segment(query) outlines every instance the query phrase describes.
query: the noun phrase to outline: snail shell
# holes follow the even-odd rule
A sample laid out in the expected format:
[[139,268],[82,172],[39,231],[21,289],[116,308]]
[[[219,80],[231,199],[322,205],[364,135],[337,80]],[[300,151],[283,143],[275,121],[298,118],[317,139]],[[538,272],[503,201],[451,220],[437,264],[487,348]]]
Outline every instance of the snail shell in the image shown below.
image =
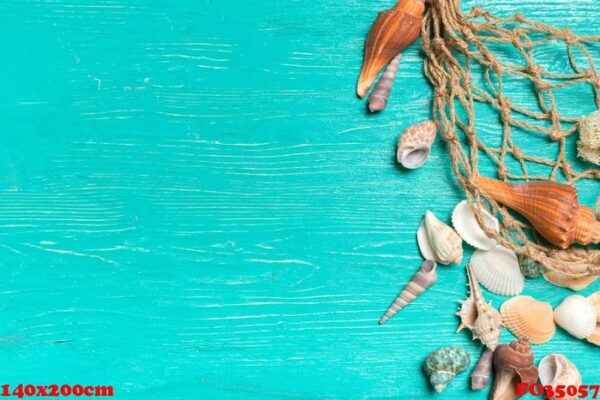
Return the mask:
[[[541,384],[551,386],[556,389],[556,386],[561,385],[566,388],[570,386],[579,387],[582,383],[582,377],[576,366],[563,355],[561,354],[550,354],[542,359],[538,365],[539,377]],[[561,397],[562,400],[573,400],[577,398],[577,396],[567,396]],[[556,397],[552,397],[551,399],[556,399]]]
[[430,211],[426,211],[424,219],[417,233],[418,242],[420,250],[424,258],[434,260],[439,263],[444,265],[455,264],[460,264],[463,255],[462,240],[458,234],[450,227],[438,219]]
[[408,169],[415,169],[421,167],[429,157],[431,148],[437,133],[437,127],[433,121],[429,120],[411,126],[403,131],[398,139],[396,156],[398,163]]
[[488,386],[493,364],[493,351],[487,347],[484,347],[479,359],[471,375],[471,386],[472,390],[479,390],[483,389]]
[[535,384],[538,378],[538,371],[533,362],[534,358],[530,348],[526,341],[514,341],[507,345],[499,345],[494,352],[493,361],[495,372],[494,384],[490,398],[493,400],[511,400],[516,398],[517,383],[522,383]]
[[390,63],[386,68],[382,76],[370,95],[368,106],[370,112],[376,112],[383,111],[385,108],[394,83],[394,81],[400,62],[401,56],[399,53]]
[[454,378],[460,373],[466,370],[470,362],[470,356],[466,351],[458,347],[445,347],[431,353],[427,358],[425,362],[424,369],[429,378],[431,384],[437,393],[441,393]]

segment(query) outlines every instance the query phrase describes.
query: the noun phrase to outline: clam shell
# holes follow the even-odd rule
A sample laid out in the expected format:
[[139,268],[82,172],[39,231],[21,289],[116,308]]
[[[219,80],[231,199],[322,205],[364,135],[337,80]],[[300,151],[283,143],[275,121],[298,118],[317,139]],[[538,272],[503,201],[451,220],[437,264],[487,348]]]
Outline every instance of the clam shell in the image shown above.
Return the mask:
[[498,245],[495,248],[489,251],[476,250],[471,258],[470,263],[477,279],[481,284],[493,293],[504,295],[517,295],[524,289],[524,278],[519,267],[518,260],[514,252],[508,248]]
[[586,338],[587,341],[598,346],[600,346],[600,324],[598,324],[592,335]]
[[[541,384],[545,386],[551,386],[555,388],[560,384],[566,388],[570,386],[579,387],[582,383],[582,377],[576,366],[563,355],[561,354],[550,354],[542,359],[538,365],[539,377]],[[577,398],[577,396],[567,396],[561,397],[562,400],[573,400]],[[555,400],[555,397],[550,398]]]
[[[494,248],[497,243],[496,240],[487,236],[480,227],[470,206],[466,200],[459,203],[455,208],[452,214],[452,224],[460,236],[473,247],[483,250],[490,250]],[[482,210],[483,219],[487,227],[499,233],[499,221],[486,210]]]
[[591,301],[584,297],[579,295],[572,295],[565,298],[561,304],[554,310],[554,319],[557,324],[573,336],[581,339],[585,339],[593,334],[597,324],[597,317],[595,308]]
[[600,291],[598,291],[587,297],[590,300],[594,307],[596,311],[597,317],[597,322],[600,323]]
[[436,218],[434,214],[429,211],[426,211],[424,219],[419,228],[417,235],[418,242],[421,253],[425,259],[435,260],[436,262],[444,265],[455,264],[460,264],[463,255],[462,240],[458,234],[453,229]]
[[589,286],[597,280],[599,276],[587,276],[576,278],[564,275],[558,272],[552,271],[546,271],[543,275],[544,279],[550,283],[556,286],[561,287],[568,288],[574,291],[578,291],[583,290]]
[[555,330],[555,325],[553,317],[553,311],[551,305],[547,303],[538,301],[531,297],[527,296],[517,296],[508,300],[501,306],[500,311],[504,326],[519,339],[527,340],[533,344],[542,344],[548,341],[554,336]]
[[437,127],[433,121],[429,120],[411,126],[402,132],[398,140],[397,149],[397,161],[403,166],[408,169],[415,169],[421,167],[429,157],[431,147],[435,139],[437,132]]

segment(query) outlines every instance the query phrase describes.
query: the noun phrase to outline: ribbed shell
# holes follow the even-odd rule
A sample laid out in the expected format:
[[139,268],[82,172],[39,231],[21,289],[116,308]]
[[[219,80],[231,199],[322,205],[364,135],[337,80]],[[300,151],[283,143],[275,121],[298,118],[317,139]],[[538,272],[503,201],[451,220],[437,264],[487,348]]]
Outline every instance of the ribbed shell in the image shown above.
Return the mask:
[[399,53],[390,63],[386,68],[379,81],[373,90],[369,98],[368,106],[370,112],[378,112],[384,110],[391,92],[400,62],[401,56]]
[[489,251],[476,250],[471,258],[470,263],[477,279],[481,284],[493,293],[504,295],[517,295],[524,289],[524,277],[520,270],[517,257],[513,251],[498,244],[495,248]]
[[590,300],[580,295],[571,295],[564,299],[562,303],[554,310],[554,316],[555,322],[573,336],[582,339],[587,338],[593,334],[597,324],[597,317],[595,308]]
[[[480,227],[470,206],[466,200],[459,203],[454,209],[452,215],[452,223],[455,229],[465,242],[476,248],[483,250],[490,250],[494,248],[497,243],[495,239],[488,237]],[[482,210],[483,220],[487,227],[497,232],[499,231],[499,225],[498,220],[485,210]]]
[[518,338],[526,340],[533,344],[543,344],[550,340],[555,334],[555,325],[553,317],[553,311],[551,305],[547,303],[538,301],[531,297],[527,296],[517,296],[510,299],[503,304],[500,309],[503,323],[506,328]]
[[439,263],[444,265],[455,264],[460,264],[463,255],[462,240],[458,234],[450,227],[435,217],[430,211],[426,211],[424,219],[417,233],[418,242],[421,253],[424,258],[434,260]]
[[[582,383],[581,375],[576,366],[562,354],[550,354],[542,359],[538,365],[539,377],[541,384],[545,386],[548,385],[555,388],[560,385],[566,388],[570,386],[579,387]],[[567,395],[559,399],[564,400],[573,400],[579,397],[575,396],[569,396]],[[556,397],[552,397],[549,399],[557,399]]]
[[357,87],[357,93],[360,98],[365,96],[380,71],[397,55],[416,40],[420,33],[422,17],[424,10],[424,0],[400,0],[393,8],[380,13],[375,21],[367,38],[365,48],[364,59]]
[[600,291],[598,291],[588,296],[588,298],[594,307],[596,311],[597,316],[597,320],[600,324]]

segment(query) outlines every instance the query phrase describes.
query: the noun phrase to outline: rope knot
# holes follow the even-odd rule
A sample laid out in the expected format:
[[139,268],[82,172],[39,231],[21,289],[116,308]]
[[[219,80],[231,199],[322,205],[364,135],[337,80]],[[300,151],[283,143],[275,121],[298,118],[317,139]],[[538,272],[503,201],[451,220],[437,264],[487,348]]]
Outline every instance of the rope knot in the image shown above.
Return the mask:
[[563,138],[563,135],[561,131],[559,130],[552,130],[549,135],[552,141],[558,141]]
[[497,172],[497,175],[500,180],[505,180],[508,176],[509,171],[507,169],[505,165],[500,165]]
[[514,20],[519,23],[525,23],[526,21],[526,19],[523,14],[519,13],[518,13],[514,15]]
[[472,7],[471,12],[472,17],[479,17],[483,16],[488,15],[488,12],[485,10],[477,6],[473,6],[475,7]]
[[528,69],[530,73],[531,74],[535,76],[539,76],[544,72],[544,68],[538,65],[534,64],[533,65],[529,65]]
[[566,28],[564,28],[561,32],[562,37],[568,45],[573,45],[578,43],[579,41],[578,37],[574,35],[570,29]]
[[513,146],[512,149],[512,153],[514,157],[518,159],[522,159],[523,157],[523,153],[520,147],[516,146]]
[[549,90],[551,87],[550,83],[543,81],[539,80],[541,81],[537,82],[537,85],[540,90]]
[[437,37],[432,40],[432,44],[435,50],[439,50],[438,51],[443,49],[445,45],[445,43],[443,39],[439,37]]

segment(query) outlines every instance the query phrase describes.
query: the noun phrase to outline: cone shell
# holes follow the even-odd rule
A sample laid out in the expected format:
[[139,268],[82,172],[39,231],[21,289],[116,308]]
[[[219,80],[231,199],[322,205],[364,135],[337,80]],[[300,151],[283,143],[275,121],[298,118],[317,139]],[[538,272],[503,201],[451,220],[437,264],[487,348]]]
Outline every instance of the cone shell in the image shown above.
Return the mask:
[[543,275],[544,279],[550,283],[556,286],[561,287],[568,288],[574,291],[578,291],[583,290],[589,286],[597,280],[598,276],[593,275],[580,277],[571,277],[555,271],[546,271]]
[[466,351],[458,347],[445,347],[431,353],[426,359],[424,367],[425,372],[429,378],[431,384],[437,393],[441,393],[449,383],[453,381],[454,377],[460,373],[466,370],[470,362],[470,356]]
[[582,339],[587,338],[593,334],[597,324],[597,317],[595,307],[590,300],[580,295],[571,295],[564,299],[562,303],[554,310],[554,319],[557,324],[573,336]]
[[429,120],[411,126],[402,132],[398,140],[396,154],[398,163],[408,169],[415,169],[421,167],[429,157],[431,147],[435,139],[437,132],[437,127],[433,121]]
[[551,243],[563,249],[567,248],[574,243],[586,245],[600,242],[600,222],[595,220],[591,209],[579,204],[577,198],[577,190],[572,186],[549,181],[518,184],[511,184],[479,176],[475,178],[475,183],[490,197],[524,216],[531,224],[535,230]]
[[526,340],[533,344],[542,344],[547,342],[554,336],[555,330],[555,325],[553,317],[553,311],[551,305],[547,303],[538,301],[531,297],[527,296],[518,296],[510,299],[503,304],[500,309],[503,323],[506,328],[518,338]]
[[498,346],[494,353],[493,362],[496,371],[495,373],[494,384],[490,398],[493,400],[511,400],[516,398],[516,391],[517,383],[521,383],[536,384],[538,377],[538,371],[535,365],[533,364],[534,358],[530,348],[526,341],[515,341],[507,345],[502,345]]
[[504,295],[517,295],[524,289],[524,277],[520,270],[517,257],[512,250],[497,244],[495,248],[489,251],[476,250],[471,258],[470,263],[477,279],[481,284],[493,293]]
[[482,352],[480,358],[477,363],[471,375],[471,386],[472,390],[479,390],[483,389],[488,386],[491,373],[492,369],[493,357],[493,351],[487,347],[485,347]]
[[391,9],[381,12],[376,19],[367,38],[365,48],[364,59],[357,86],[357,93],[360,98],[365,96],[379,73],[389,62],[403,50],[415,41],[420,34],[422,17],[424,10],[424,0],[399,0],[397,4]]
[[410,303],[428,288],[437,281],[436,263],[430,260],[426,260],[421,266],[411,280],[404,288],[381,318],[378,324],[383,324],[394,315]]
[[[490,250],[494,248],[497,243],[495,239],[488,237],[480,227],[478,222],[469,204],[466,200],[459,203],[455,208],[452,214],[452,223],[455,229],[465,242],[478,249],[485,250]],[[482,214],[483,220],[488,228],[493,230],[499,233],[499,224],[498,220],[485,210],[482,210]]]
[[[570,386],[579,387],[582,383],[582,377],[576,366],[562,354],[550,354],[542,359],[538,365],[539,377],[541,384],[545,386],[552,386],[556,392],[556,387],[560,385],[566,388]],[[559,399],[566,400],[573,400],[579,397],[575,396],[569,396],[567,395]],[[557,399],[556,397],[552,397],[549,399]]]
[[438,263],[445,265],[454,264],[460,264],[463,255],[462,240],[458,234],[453,229],[436,218],[434,214],[429,211],[426,211],[424,219],[417,233],[417,237],[420,251],[424,258],[434,260]]

